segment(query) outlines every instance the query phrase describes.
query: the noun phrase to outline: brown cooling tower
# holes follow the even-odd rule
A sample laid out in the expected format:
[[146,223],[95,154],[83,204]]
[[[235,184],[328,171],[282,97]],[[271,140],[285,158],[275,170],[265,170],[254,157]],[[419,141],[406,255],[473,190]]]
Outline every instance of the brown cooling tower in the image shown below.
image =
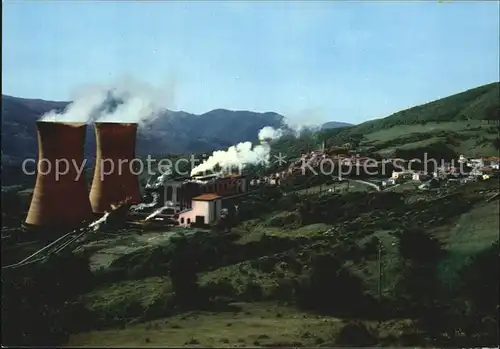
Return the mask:
[[137,128],[137,124],[111,123],[106,123],[95,123],[96,145],[96,157],[94,169],[94,175],[90,195],[90,200],[93,212],[100,214],[112,210],[112,205],[124,202],[131,204],[135,204],[140,203],[141,199],[137,175],[133,173],[133,159],[135,159],[135,147]]
[[[83,153],[86,131],[86,124],[46,122],[38,121],[37,126],[37,134],[39,150],[36,183],[26,221],[26,225],[40,228],[59,229],[71,229],[77,227],[84,221],[93,218],[84,174],[79,174],[77,168],[81,168],[83,161]],[[70,165],[67,169],[66,164]]]

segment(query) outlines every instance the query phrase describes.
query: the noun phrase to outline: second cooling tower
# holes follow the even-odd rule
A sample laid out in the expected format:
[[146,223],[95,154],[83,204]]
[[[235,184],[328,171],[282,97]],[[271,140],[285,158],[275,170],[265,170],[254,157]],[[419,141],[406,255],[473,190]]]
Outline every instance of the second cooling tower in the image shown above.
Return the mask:
[[90,192],[90,200],[93,212],[99,214],[112,210],[112,206],[120,203],[126,201],[131,204],[138,204],[141,200],[138,178],[133,169],[135,154],[135,148],[137,129],[137,124],[127,123],[95,123],[96,147],[96,156],[92,186]]

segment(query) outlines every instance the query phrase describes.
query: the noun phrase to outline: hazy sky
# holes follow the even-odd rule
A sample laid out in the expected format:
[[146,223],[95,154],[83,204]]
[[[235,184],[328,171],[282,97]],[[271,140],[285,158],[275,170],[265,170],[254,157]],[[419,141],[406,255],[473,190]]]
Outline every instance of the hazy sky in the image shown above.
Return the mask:
[[436,1],[359,1],[286,2],[282,1],[227,2],[191,1],[166,2],[16,1],[3,0],[3,60],[2,75],[3,93],[23,97],[56,100],[68,100],[75,88],[82,84],[101,83],[126,75],[155,84],[170,83],[175,97],[170,109],[201,113],[217,108],[260,111],[275,111],[289,117],[314,122],[333,120],[357,123],[372,118],[385,116],[396,111],[494,81],[499,80],[499,4],[495,1],[459,1],[440,3]]

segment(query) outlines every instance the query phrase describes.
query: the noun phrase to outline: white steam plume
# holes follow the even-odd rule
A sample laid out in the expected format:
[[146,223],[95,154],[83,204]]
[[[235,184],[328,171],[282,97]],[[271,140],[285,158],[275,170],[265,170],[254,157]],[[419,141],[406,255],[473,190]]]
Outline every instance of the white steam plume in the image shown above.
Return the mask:
[[111,213],[112,212],[105,212],[105,214],[100,218],[93,222],[89,224],[88,228],[93,228],[94,231],[96,231],[100,229],[102,225],[105,225]]
[[160,87],[155,87],[146,83],[140,82],[131,78],[121,78],[109,84],[87,86],[80,88],[75,97],[73,102],[62,112],[51,111],[42,116],[40,121],[89,123],[93,121],[102,122],[137,123],[143,123],[153,118],[172,104],[173,97],[172,93],[174,89],[171,83]]
[[272,140],[280,138],[283,134],[283,131],[279,129],[274,129],[273,127],[267,126],[266,126],[259,131],[258,138],[261,142],[268,140]]
[[204,162],[191,170],[191,176],[204,172],[213,170],[217,165],[225,169],[230,169],[236,167],[241,170],[245,165],[261,163],[266,164],[268,163],[271,149],[268,141],[279,138],[282,134],[282,130],[277,130],[271,127],[265,127],[259,131],[258,137],[260,141],[260,144],[253,147],[251,142],[245,142],[229,147],[226,151],[222,150],[214,151],[212,155]]
[[147,221],[157,216],[162,213],[162,212],[166,210],[174,207],[174,204],[170,201],[166,203],[166,205],[156,210],[148,216],[146,217],[145,221]]
[[130,207],[130,210],[134,212],[139,212],[147,208],[150,208],[156,206],[159,200],[159,194],[155,192],[152,192],[151,194],[153,198],[152,202],[148,203],[141,203],[137,205],[134,205]]
[[166,179],[173,173],[171,167],[168,167],[164,172],[160,174],[153,184],[149,183],[146,184],[146,188],[158,188],[162,185],[163,185]]

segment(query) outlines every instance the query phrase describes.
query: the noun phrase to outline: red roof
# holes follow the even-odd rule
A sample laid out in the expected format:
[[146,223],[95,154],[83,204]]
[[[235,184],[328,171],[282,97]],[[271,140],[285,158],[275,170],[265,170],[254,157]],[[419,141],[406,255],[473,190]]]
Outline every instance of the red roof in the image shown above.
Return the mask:
[[204,201],[210,201],[218,199],[222,197],[214,193],[206,193],[208,194],[203,194],[199,196],[191,198],[193,199],[191,200]]

